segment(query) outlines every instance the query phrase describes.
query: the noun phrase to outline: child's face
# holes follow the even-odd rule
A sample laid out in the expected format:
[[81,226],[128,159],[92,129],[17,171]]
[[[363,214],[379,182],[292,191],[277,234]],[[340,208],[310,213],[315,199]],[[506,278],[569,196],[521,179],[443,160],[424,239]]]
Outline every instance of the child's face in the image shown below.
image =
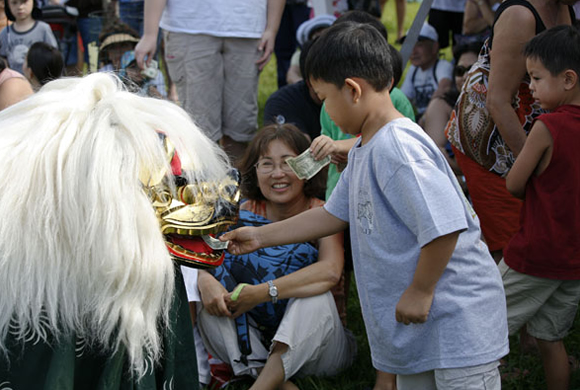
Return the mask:
[[22,21],[27,19],[31,16],[33,8],[33,0],[9,0],[8,4],[11,11],[17,21]]
[[411,64],[415,66],[420,68],[425,69],[429,68],[434,63],[438,56],[438,45],[435,41],[427,40],[423,40],[417,42],[414,47],[411,54],[410,59]]
[[530,87],[533,96],[539,103],[542,109],[551,110],[561,105],[562,105],[562,95],[561,91],[564,91],[565,81],[563,72],[557,76],[553,76],[538,59],[526,58],[526,64],[527,70],[531,80]]
[[360,132],[360,123],[358,123],[352,104],[352,97],[350,96],[349,89],[345,86],[340,89],[333,84],[319,80],[310,79],[311,85],[319,99],[325,103],[326,110],[330,117],[341,130],[346,133],[355,135]]

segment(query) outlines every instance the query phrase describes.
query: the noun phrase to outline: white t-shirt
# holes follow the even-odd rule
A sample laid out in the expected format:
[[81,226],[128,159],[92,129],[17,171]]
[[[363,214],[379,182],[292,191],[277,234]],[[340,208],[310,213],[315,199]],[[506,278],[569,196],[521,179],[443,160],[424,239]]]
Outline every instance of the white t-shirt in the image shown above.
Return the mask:
[[219,37],[252,38],[260,38],[266,27],[267,13],[267,0],[168,0],[160,21],[160,27],[168,31],[195,34],[204,34]]
[[439,60],[433,67],[423,70],[414,66],[410,67],[406,75],[401,89],[410,101],[414,104],[417,109],[418,114],[422,115],[426,110],[433,93],[437,90],[438,84],[442,79],[452,79],[453,71],[453,65],[449,62],[445,60]]
[[456,12],[463,13],[465,8],[466,0],[434,0],[431,8],[444,11]]

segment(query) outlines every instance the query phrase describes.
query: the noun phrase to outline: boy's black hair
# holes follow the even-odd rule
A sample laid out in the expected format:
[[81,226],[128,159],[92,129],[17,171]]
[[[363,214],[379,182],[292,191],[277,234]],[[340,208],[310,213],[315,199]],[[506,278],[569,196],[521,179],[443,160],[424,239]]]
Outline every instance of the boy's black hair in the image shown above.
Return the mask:
[[352,22],[365,24],[369,24],[377,29],[388,42],[388,33],[386,28],[382,22],[377,17],[373,16],[367,12],[358,10],[352,10],[346,12],[337,18],[334,24],[345,22]]
[[342,22],[333,25],[322,33],[313,45],[306,60],[305,73],[310,75],[310,80],[320,80],[333,84],[339,89],[343,87],[345,79],[355,77],[362,78],[367,82],[378,92],[382,91],[390,86],[393,75],[390,50],[387,42],[380,34],[377,29],[365,24],[350,22]]
[[[42,12],[38,6],[36,0],[32,0],[33,2],[33,7],[31,15],[34,20],[41,20],[42,18]],[[4,0],[6,17],[12,22],[16,21],[16,19],[12,13],[9,6],[9,0]]]
[[403,72],[403,68],[402,57],[400,53],[393,45],[389,44],[390,53],[391,59],[391,65],[393,73],[393,83],[390,89],[392,90],[395,86],[396,87],[401,79]]
[[47,83],[62,76],[64,65],[63,57],[60,51],[54,47],[44,42],[35,42],[30,48],[27,54],[27,64],[38,81],[42,85]]
[[528,42],[524,48],[523,55],[528,58],[539,60],[552,76],[556,76],[565,70],[570,69],[580,76],[580,33],[576,27],[565,25],[561,25],[544,31],[533,38]]
[[315,37],[315,39],[307,41],[303,44],[300,55],[299,62],[300,71],[302,76],[305,81],[309,81],[309,75],[306,71],[305,65],[307,57],[313,44],[316,39]]

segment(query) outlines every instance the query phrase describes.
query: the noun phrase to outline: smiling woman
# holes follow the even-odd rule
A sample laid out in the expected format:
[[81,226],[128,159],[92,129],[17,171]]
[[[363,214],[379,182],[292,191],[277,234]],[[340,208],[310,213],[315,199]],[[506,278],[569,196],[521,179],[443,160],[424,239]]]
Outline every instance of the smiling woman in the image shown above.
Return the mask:
[[[212,274],[201,270],[199,277],[199,287],[204,308],[199,315],[199,328],[205,344],[210,353],[231,365],[235,375],[251,375],[257,378],[253,388],[267,389],[282,388],[295,389],[289,379],[295,376],[310,375],[332,375],[349,366],[353,361],[356,349],[354,338],[343,326],[330,290],[341,280],[344,262],[342,234],[322,238],[318,242],[288,245],[256,251],[244,257],[231,255],[230,267],[227,260]],[[300,180],[290,169],[285,160],[297,156],[309,147],[309,140],[294,125],[269,125],[260,131],[250,144],[240,166],[242,177],[242,193],[248,200],[242,204],[240,220],[256,222],[262,224],[282,220],[323,204],[315,195],[323,193],[325,178],[321,173],[308,181]],[[241,264],[243,273],[252,268],[252,277],[242,281],[234,269]],[[250,325],[247,333],[240,332],[240,317]],[[274,319],[266,318],[272,312]]]

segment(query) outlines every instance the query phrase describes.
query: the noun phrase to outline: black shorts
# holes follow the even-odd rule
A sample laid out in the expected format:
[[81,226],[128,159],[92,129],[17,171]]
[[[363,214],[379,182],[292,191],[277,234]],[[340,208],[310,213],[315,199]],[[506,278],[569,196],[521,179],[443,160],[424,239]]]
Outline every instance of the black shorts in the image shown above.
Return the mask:
[[449,35],[451,31],[453,41],[453,45],[455,45],[455,35],[459,35],[462,34],[463,20],[463,13],[438,10],[432,8],[429,12],[429,24],[433,26],[437,32],[439,37],[439,48],[442,49],[449,46]]

